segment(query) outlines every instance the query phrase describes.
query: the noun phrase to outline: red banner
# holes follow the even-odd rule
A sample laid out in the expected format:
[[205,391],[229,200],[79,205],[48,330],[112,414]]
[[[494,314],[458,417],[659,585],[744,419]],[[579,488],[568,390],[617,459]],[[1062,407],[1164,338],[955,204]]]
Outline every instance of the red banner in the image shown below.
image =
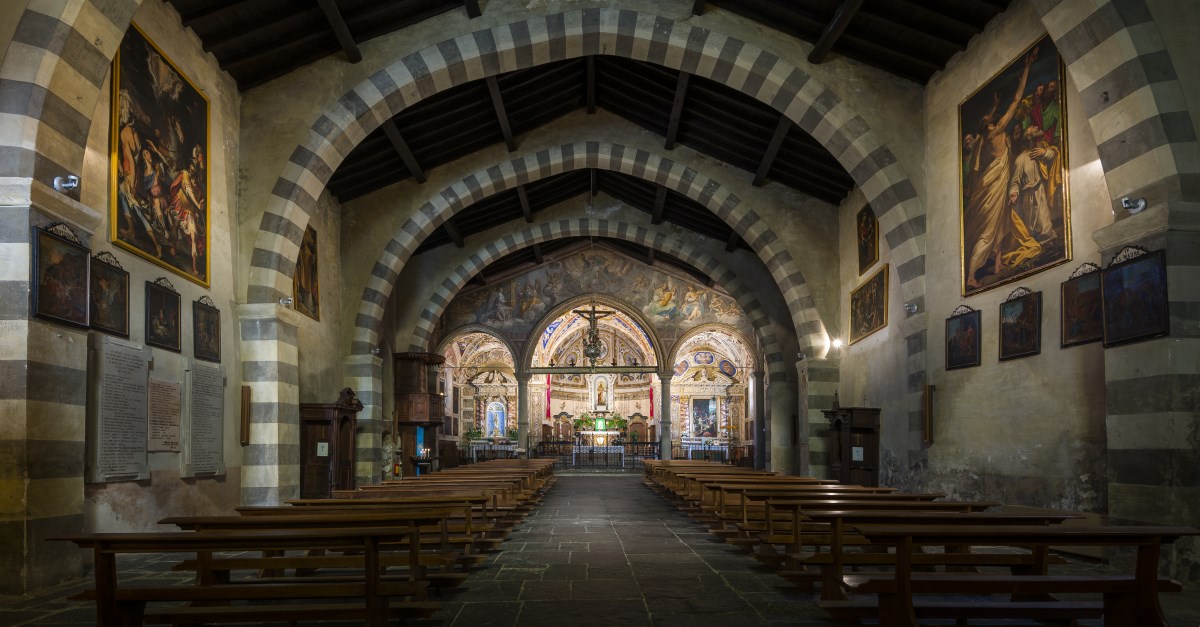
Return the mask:
[[649,415],[651,419],[654,417],[654,398],[653,385],[651,384],[649,388],[649,402],[650,406],[649,411]]
[[551,418],[551,375],[547,373],[546,380],[546,396],[545,403],[546,407],[545,416],[547,419]]

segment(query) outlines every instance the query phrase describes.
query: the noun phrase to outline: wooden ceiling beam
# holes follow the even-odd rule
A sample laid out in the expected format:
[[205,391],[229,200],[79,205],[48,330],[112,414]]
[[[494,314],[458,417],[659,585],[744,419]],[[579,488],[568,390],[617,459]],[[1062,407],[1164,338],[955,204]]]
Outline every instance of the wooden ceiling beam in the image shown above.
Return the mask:
[[359,63],[362,59],[362,54],[339,9],[335,0],[317,0],[319,5],[323,12],[340,45],[351,63]]
[[864,0],[843,0],[829,23],[825,28],[812,51],[807,58],[810,63],[819,64],[824,60],[862,5]]
[[652,247],[647,247],[647,257],[646,262],[648,266],[654,266],[655,260],[656,249]]
[[395,123],[393,119],[388,119],[382,125],[385,134],[409,171],[418,183],[425,183],[427,178],[425,172],[412,152]]
[[540,244],[535,243],[532,247],[532,251],[534,255],[535,260],[538,265],[544,264],[544,255]]
[[667,133],[665,143],[665,149],[672,150],[675,145],[686,98],[687,89],[691,74],[681,71],[677,80],[674,99],[669,119]]
[[655,197],[651,220],[652,225],[658,225],[663,222],[665,211],[665,204],[667,193],[667,188],[663,186],[658,186]]
[[705,8],[706,4],[706,0],[694,0],[692,10],[692,15],[701,15]]
[[596,110],[596,78],[595,55],[589,55],[586,59],[586,110],[588,114],[595,114]]
[[497,80],[494,76],[488,76],[485,80],[496,116],[499,122],[506,145],[509,152],[514,152],[516,147],[511,128]]
[[478,0],[464,0],[463,4],[470,19],[473,19],[481,16],[482,12]]
[[599,193],[598,184],[598,173],[596,168],[589,168],[589,190],[590,196],[595,197]]
[[740,240],[740,237],[736,230],[731,230],[726,242],[725,247],[725,252],[734,252],[736,249]]
[[526,223],[532,223],[533,221],[532,211],[526,190],[524,185],[518,185],[516,189],[523,216]]
[[771,167],[777,156],[780,148],[788,132],[792,125],[792,121],[785,115],[781,115],[773,135],[764,153],[757,170],[753,182],[753,186],[760,187],[764,185]]
[[259,0],[228,0],[225,2],[219,2],[181,16],[181,23],[185,28],[190,26],[194,23],[217,15],[227,10],[235,8],[241,5],[248,5]]
[[442,224],[445,231],[457,248],[464,248],[464,243],[463,236],[457,226],[451,218],[449,218]]

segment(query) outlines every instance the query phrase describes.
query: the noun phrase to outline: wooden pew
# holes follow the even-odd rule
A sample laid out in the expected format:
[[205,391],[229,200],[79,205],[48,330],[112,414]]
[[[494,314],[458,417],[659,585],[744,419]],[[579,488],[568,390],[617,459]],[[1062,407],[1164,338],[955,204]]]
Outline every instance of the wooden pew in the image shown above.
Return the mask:
[[[857,565],[891,565],[895,558],[889,554],[876,552],[846,555],[847,536],[862,538],[855,528],[867,525],[893,524],[972,525],[1042,525],[1057,524],[1070,519],[1082,519],[1083,515],[1061,512],[1024,513],[961,511],[879,510],[821,510],[804,509],[803,517],[827,528],[827,552],[802,553],[804,535],[794,528],[794,545],[785,558],[796,565],[819,565],[822,587],[822,599],[846,599],[842,584],[845,562],[850,561]],[[970,572],[981,566],[1008,566],[1015,571],[1023,567],[1036,567],[1049,559],[1044,553],[1035,552],[1028,554],[972,554],[957,547],[946,547],[946,553],[914,555],[914,564],[945,565],[947,572]],[[856,527],[848,532],[847,524]],[[799,573],[789,573],[793,579]]]
[[[426,580],[420,563],[420,526],[437,524],[452,512],[448,510],[433,510],[396,516],[388,526],[347,528],[154,533],[94,533],[73,535],[49,539],[74,542],[81,548],[93,550],[96,588],[75,598],[95,598],[100,625],[129,625],[147,623],[222,623],[331,618],[362,621],[369,625],[386,625],[389,618],[427,616],[439,609],[440,603],[423,602]],[[308,582],[298,579],[288,582],[257,583],[252,580],[222,583],[223,576],[213,568],[212,553],[218,551],[261,551],[281,553],[290,550],[359,551],[361,578],[352,581]],[[196,555],[196,586],[126,586],[117,575],[117,555],[130,553],[187,553]],[[407,542],[408,550],[408,581],[382,581],[381,576],[380,546]],[[147,604],[183,602],[190,605],[154,606],[147,610]],[[314,599],[338,599],[333,603]]]
[[[1158,562],[1162,544],[1170,544],[1180,537],[1200,535],[1195,527],[1121,526],[863,525],[856,529],[870,541],[895,550],[895,573],[846,579],[852,591],[877,595],[877,599],[820,602],[820,606],[839,619],[877,617],[883,626],[916,627],[918,617],[954,618],[963,621],[973,618],[1026,618],[1036,620],[1057,620],[1095,617],[1102,613],[1107,626],[1168,627],[1157,596],[1160,590],[1180,590],[1173,582],[1159,581]],[[1021,575],[974,575],[958,573],[913,573],[914,548],[934,545],[1035,547],[1045,554],[1047,547],[1095,546],[1108,547],[1137,547],[1135,571],[1129,575],[1103,576],[1048,576],[1045,561],[1034,566]],[[1017,598],[1031,594],[1073,593],[1099,595],[1103,603],[1066,602],[1054,600],[981,602],[974,600],[929,602],[913,598],[913,594],[962,595],[1010,594]]]

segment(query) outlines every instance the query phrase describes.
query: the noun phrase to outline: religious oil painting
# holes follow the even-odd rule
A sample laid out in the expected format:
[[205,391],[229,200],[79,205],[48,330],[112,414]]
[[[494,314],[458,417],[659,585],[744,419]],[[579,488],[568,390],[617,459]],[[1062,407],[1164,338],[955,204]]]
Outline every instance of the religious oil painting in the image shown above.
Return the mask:
[[32,309],[37,317],[80,328],[87,328],[89,324],[89,251],[80,244],[59,235],[52,231],[34,227],[33,232],[33,275],[31,283]]
[[301,244],[293,281],[294,285],[294,308],[315,320],[320,320],[319,301],[317,233],[310,225],[305,231]]
[[716,405],[713,398],[692,398],[692,436],[697,437],[718,437],[717,424]]
[[858,213],[856,217],[857,230],[856,234],[859,270],[860,275],[864,274],[868,269],[878,261],[879,255],[878,232],[878,221],[870,205],[866,205]]
[[961,209],[960,216],[962,295],[969,296],[1036,273],[1071,259],[1064,69],[1052,39],[1044,36],[959,105]]
[[999,357],[1001,361],[1040,354],[1041,334],[1041,292],[1033,292],[1009,300],[1000,304]]
[[91,328],[110,334],[125,338],[129,338],[129,297],[130,277],[128,272],[94,257],[91,259],[90,290],[90,324]]
[[206,287],[210,281],[210,232],[208,188],[209,120],[207,99],[136,26],[132,24],[121,44],[114,62],[109,213],[112,243]]
[[886,327],[888,320],[887,312],[888,290],[888,264],[884,264],[882,268],[862,285],[852,292],[850,298],[850,343],[852,344]]
[[1102,291],[1104,338],[1104,346],[1113,346],[1170,334],[1170,324],[1164,254],[1161,250],[1112,265],[1104,270],[1102,276]]
[[946,320],[946,370],[978,366],[981,362],[981,312],[977,310],[952,316]]
[[193,319],[194,351],[196,359],[220,363],[221,359],[221,331],[220,310],[201,301],[193,301]]
[[180,330],[181,326],[181,301],[178,293],[162,285],[147,281],[145,291],[145,328],[146,344],[176,352],[181,352]]
[[1098,341],[1103,338],[1103,320],[1101,304],[1101,272],[1092,272],[1061,283],[1061,347],[1068,347]]

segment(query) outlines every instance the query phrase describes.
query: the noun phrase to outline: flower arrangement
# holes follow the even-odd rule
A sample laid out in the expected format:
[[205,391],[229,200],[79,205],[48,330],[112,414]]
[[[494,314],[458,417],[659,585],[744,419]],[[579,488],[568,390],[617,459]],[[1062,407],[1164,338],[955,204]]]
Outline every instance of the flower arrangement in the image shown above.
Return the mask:
[[[625,431],[628,426],[628,420],[619,414],[615,413],[607,416],[593,416],[589,413],[585,413],[573,420],[573,427],[576,431],[591,430],[606,430]],[[598,425],[602,423],[604,429],[598,429]]]

